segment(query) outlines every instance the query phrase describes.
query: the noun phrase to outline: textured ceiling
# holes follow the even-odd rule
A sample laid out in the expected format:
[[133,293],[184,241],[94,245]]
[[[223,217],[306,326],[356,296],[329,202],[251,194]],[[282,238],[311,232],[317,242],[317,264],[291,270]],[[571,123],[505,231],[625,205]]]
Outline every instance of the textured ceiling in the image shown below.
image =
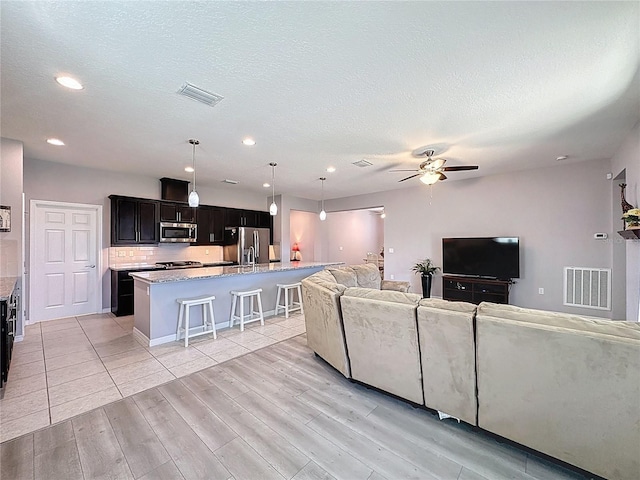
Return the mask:
[[[638,2],[249,2],[35,2],[1,1],[1,134],[24,142],[26,157],[132,173],[190,179],[183,169],[191,157],[190,137],[202,142],[197,152],[199,184],[264,191],[262,183],[271,179],[270,162],[276,162],[276,192],[309,198],[320,198],[320,176],[326,176],[325,195],[330,198],[420,185],[417,180],[397,184],[404,175],[386,170],[417,167],[421,160],[411,156],[414,149],[430,145],[453,165],[479,164],[478,172],[451,172],[448,181],[501,172],[556,165],[555,157],[569,154],[567,163],[610,158],[640,116],[640,10]],[[223,102],[211,108],[176,94],[185,81],[224,96]],[[84,83],[84,91],[69,91],[52,80],[64,72]],[[49,136],[64,139],[66,147],[54,147],[44,142]],[[365,158],[374,166],[360,169],[351,163]],[[247,135],[258,143],[248,148],[240,142]],[[240,181],[236,187],[219,183],[226,178]],[[338,168],[334,174],[324,172],[329,164]]]

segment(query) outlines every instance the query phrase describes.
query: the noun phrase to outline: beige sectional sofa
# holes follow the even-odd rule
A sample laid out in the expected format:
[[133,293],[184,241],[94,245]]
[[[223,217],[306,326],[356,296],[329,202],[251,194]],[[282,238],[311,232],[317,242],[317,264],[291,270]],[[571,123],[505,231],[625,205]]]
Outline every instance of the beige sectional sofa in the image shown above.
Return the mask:
[[378,290],[384,289],[407,292],[410,286],[409,282],[391,281],[382,281],[378,268],[374,263],[344,268],[328,268],[312,275],[302,281],[303,305],[304,303],[308,345],[321,357],[346,377],[351,379],[351,372],[349,360],[346,350],[340,298],[348,287],[361,287]]
[[616,322],[584,318],[568,314],[527,309],[506,305],[483,303],[478,308],[476,318],[477,383],[478,389],[478,426],[576,466],[610,479],[640,479],[640,325],[635,322]]
[[615,322],[483,302],[480,306],[437,299],[421,299],[419,295],[408,293],[408,284],[382,282],[370,265],[327,270],[317,273],[302,281],[308,344],[314,351],[346,376],[459,419],[596,474],[613,479],[640,479],[640,324],[633,322]]

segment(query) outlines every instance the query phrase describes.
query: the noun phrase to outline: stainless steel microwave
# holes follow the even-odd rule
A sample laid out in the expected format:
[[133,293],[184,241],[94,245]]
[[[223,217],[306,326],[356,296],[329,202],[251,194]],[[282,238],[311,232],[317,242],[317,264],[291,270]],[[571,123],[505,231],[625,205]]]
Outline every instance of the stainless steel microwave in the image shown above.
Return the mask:
[[195,242],[197,239],[197,225],[193,223],[184,223],[160,222],[160,242],[165,243],[186,243]]

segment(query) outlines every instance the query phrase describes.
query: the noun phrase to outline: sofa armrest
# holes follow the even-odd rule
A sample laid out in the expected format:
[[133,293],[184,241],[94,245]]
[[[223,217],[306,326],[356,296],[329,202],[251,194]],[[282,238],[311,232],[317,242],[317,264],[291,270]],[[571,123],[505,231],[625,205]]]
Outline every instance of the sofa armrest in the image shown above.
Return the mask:
[[410,282],[390,280],[382,280],[381,285],[381,290],[390,290],[402,292],[406,293],[409,292],[410,286],[411,286]]

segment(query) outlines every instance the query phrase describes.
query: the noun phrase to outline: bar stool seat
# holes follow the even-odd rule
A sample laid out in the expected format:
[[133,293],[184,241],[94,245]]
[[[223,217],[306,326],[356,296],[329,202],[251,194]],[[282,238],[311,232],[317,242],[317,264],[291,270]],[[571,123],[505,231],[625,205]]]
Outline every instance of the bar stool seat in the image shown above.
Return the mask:
[[[264,319],[261,298],[262,288],[248,291],[230,291],[233,297],[232,304],[232,308],[229,326],[233,327],[235,320],[239,320],[240,324],[240,331],[244,331],[244,327],[245,323],[250,323],[254,321],[260,320],[262,326],[264,323]],[[244,300],[248,298],[250,301],[250,307],[249,312],[246,316],[244,313]],[[236,308],[239,299],[239,315],[236,315]],[[254,301],[256,301],[258,309],[256,312],[254,305]]]
[[[289,318],[289,314],[292,312],[299,311],[304,314],[303,304],[302,303],[301,282],[290,284],[277,284],[278,287],[275,311],[275,315],[278,315],[280,309],[284,309],[285,314],[285,318]],[[281,295],[284,290],[284,304],[281,306]],[[297,293],[298,301],[294,302],[294,293]],[[288,294],[291,290],[291,296]]]
[[[202,296],[189,298],[181,298],[175,299],[180,306],[179,310],[178,327],[176,333],[176,341],[179,341],[181,332],[184,332],[184,337],[185,347],[188,347],[188,342],[189,338],[210,333],[212,333],[215,340],[217,338],[213,306],[213,301],[216,297],[212,295],[206,295]],[[196,327],[190,327],[190,307],[202,305],[203,325]]]

